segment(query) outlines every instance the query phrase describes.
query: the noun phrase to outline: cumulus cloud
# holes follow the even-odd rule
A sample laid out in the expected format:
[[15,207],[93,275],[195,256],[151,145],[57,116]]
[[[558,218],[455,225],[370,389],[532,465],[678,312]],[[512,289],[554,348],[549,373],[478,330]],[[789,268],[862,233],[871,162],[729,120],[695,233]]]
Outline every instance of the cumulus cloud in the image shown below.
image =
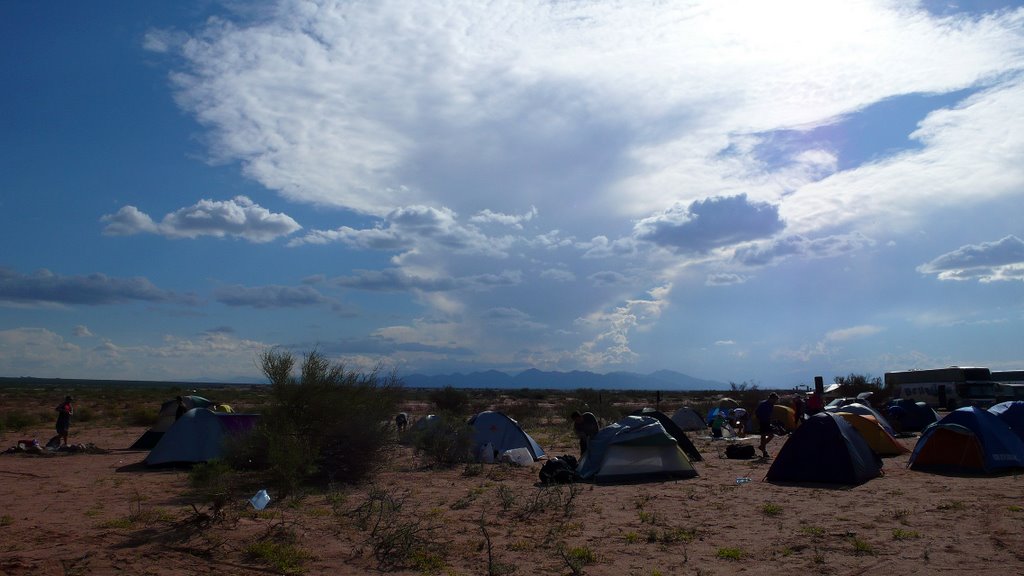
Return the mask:
[[627,277],[620,273],[613,271],[602,271],[590,275],[588,278],[595,286],[601,287],[622,284],[628,281]]
[[120,236],[147,233],[159,234],[171,238],[195,238],[201,236],[223,237],[228,236],[239,237],[251,242],[260,243],[268,242],[280,237],[289,235],[301,229],[300,225],[292,218],[284,214],[272,212],[256,204],[243,195],[227,201],[201,200],[195,204],[168,214],[159,223],[133,206],[126,206],[113,214],[104,215],[100,220],[107,223],[103,231],[105,235]]
[[643,219],[636,224],[634,234],[638,240],[650,242],[676,251],[702,253],[717,248],[729,246],[742,242],[768,237],[782,230],[785,224],[779,219],[777,206],[764,202],[750,202],[745,194],[729,197],[715,197],[693,202],[686,206],[677,205],[659,215]]
[[76,337],[81,337],[81,338],[94,336],[86,325],[76,325],[72,330],[72,334]]
[[486,209],[478,213],[470,218],[470,222],[477,223],[495,223],[504,225],[519,229],[523,229],[523,223],[532,220],[537,214],[537,208],[531,206],[531,210],[521,215],[505,214],[496,212]]
[[884,330],[883,327],[872,325],[860,325],[846,328],[833,330],[827,333],[825,337],[825,341],[835,342],[868,337],[876,334]]
[[505,256],[507,249],[514,239],[508,236],[488,236],[473,225],[460,223],[455,212],[447,208],[436,208],[425,206],[406,206],[390,211],[376,227],[363,229],[355,229],[345,226],[332,230],[314,230],[300,238],[292,240],[288,245],[343,243],[354,248],[389,251],[396,251],[433,249],[466,254],[485,254],[495,256]]
[[799,235],[792,235],[766,242],[737,248],[733,256],[734,261],[747,266],[762,266],[771,264],[790,257],[798,257],[805,259],[827,258],[855,252],[864,248],[874,246],[875,241],[858,232],[849,234],[826,236],[812,239]]
[[743,275],[728,273],[714,273],[707,276],[705,284],[709,286],[725,286],[745,283],[749,278]]
[[557,282],[570,282],[575,280],[576,276],[572,271],[558,268],[552,268],[541,271],[539,276],[543,279],[551,280]]
[[916,269],[923,274],[935,274],[939,280],[978,280],[982,282],[989,282],[1005,280],[1024,280],[1024,241],[1013,235],[1009,235],[997,241],[963,246],[951,252],[941,255]]
[[27,305],[105,305],[126,303],[134,301],[197,304],[197,298],[190,294],[180,294],[158,288],[147,279],[139,277],[127,278],[113,278],[99,273],[82,276],[61,276],[44,269],[29,275],[24,275],[10,269],[0,268],[0,302]]
[[642,329],[658,319],[668,304],[668,295],[672,289],[670,284],[651,289],[648,293],[648,298],[642,298],[629,300],[609,311],[603,310],[594,312],[578,319],[576,324],[587,331],[595,331],[596,335],[578,347],[574,354],[575,359],[592,370],[634,362],[639,355],[630,348],[630,335],[634,330]]

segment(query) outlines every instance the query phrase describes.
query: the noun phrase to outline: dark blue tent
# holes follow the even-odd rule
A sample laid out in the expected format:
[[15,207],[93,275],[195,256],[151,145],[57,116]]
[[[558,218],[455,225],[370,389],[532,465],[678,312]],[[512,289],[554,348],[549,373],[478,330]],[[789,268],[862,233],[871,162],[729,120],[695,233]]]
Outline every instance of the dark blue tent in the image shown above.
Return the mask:
[[997,404],[989,408],[989,411],[1006,423],[1017,436],[1024,440],[1024,401],[1009,401]]
[[1000,418],[988,411],[977,407],[970,406],[961,408],[949,413],[938,422],[926,428],[914,449],[908,464],[913,470],[932,470],[953,472],[984,473],[1024,467],[1024,442]]
[[777,455],[765,478],[768,482],[786,482],[840,484],[859,484],[881,475],[881,461],[877,458],[861,435],[842,417],[826,412],[821,412],[804,421],[790,436]]
[[916,402],[908,398],[893,399],[887,406],[887,411],[890,421],[896,424],[901,432],[915,432],[924,430],[927,426],[937,421],[938,417],[934,410],[923,402]]

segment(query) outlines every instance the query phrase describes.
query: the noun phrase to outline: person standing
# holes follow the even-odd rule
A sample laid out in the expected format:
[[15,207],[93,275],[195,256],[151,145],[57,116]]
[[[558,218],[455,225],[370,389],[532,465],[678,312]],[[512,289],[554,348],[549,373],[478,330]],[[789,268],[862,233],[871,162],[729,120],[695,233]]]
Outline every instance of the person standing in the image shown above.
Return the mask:
[[66,396],[63,402],[55,408],[58,413],[56,424],[56,432],[61,441],[61,445],[66,447],[68,444],[68,437],[71,417],[74,412],[72,396]]
[[755,409],[755,416],[758,421],[760,437],[760,443],[759,448],[764,458],[769,458],[770,456],[766,449],[769,442],[773,439],[774,435],[772,428],[772,418],[775,405],[779,398],[777,393],[771,392],[766,400],[762,400]]
[[181,418],[184,414],[188,412],[188,408],[185,404],[182,396],[177,396],[177,405],[175,415],[175,419],[176,421]]
[[795,415],[795,426],[801,426],[806,410],[806,402],[800,393],[796,393],[793,398],[792,405]]
[[596,436],[600,428],[596,416],[590,412],[581,413],[578,411],[574,411],[571,416],[574,424],[574,430],[578,437],[581,457],[586,453],[591,439]]

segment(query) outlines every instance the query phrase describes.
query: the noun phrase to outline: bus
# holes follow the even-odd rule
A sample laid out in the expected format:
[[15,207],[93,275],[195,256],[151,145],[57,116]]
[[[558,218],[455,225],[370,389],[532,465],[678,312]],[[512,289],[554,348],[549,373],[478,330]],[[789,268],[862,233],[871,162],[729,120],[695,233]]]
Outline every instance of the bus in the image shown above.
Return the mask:
[[959,407],[971,405],[986,408],[997,402],[997,383],[992,380],[990,369],[981,367],[967,367],[951,366],[946,368],[885,372],[884,377],[885,388],[890,391],[893,398],[906,398],[925,403],[934,408],[953,410]]
[[1017,401],[1024,401],[1024,370],[1015,370],[1011,371],[991,371],[991,380],[996,384],[996,401],[999,402],[1019,400]]

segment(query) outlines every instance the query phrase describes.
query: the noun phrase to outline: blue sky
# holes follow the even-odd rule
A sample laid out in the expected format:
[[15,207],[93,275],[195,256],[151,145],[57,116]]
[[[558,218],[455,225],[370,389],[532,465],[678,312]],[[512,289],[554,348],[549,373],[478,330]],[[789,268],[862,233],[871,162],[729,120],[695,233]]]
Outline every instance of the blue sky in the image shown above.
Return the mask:
[[274,346],[301,353],[316,348],[353,369],[389,368],[432,374],[481,370],[679,371],[707,379],[787,386],[848,374],[959,364],[1024,369],[1024,8],[1017,2],[826,1],[669,3],[597,2],[381,2],[4,2],[0,9],[0,242],[0,375],[38,377],[229,380],[258,377],[257,354]]

